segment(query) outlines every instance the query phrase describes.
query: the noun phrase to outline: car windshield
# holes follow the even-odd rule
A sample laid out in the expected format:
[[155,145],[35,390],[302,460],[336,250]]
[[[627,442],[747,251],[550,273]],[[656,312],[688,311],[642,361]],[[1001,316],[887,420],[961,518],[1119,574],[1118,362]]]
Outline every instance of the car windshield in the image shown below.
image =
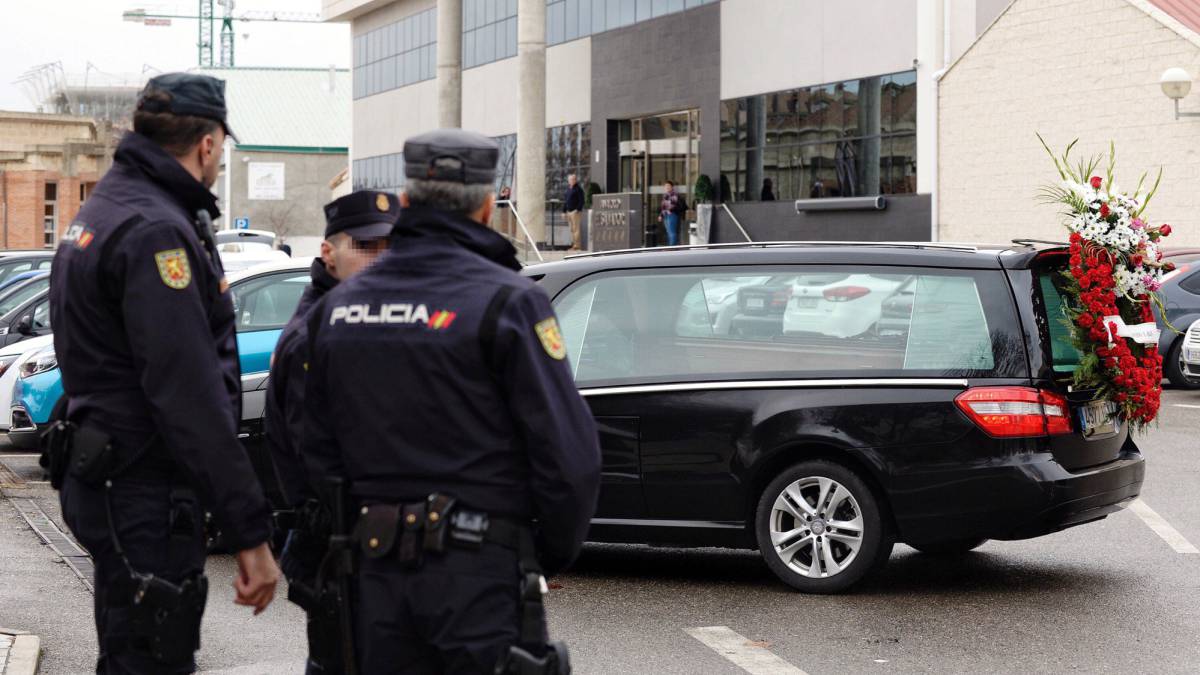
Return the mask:
[[1071,335],[1070,320],[1066,311],[1070,304],[1070,297],[1065,289],[1066,279],[1064,275],[1066,264],[1042,269],[1038,275],[1040,288],[1046,312],[1052,358],[1052,367],[1055,372],[1073,373],[1079,365],[1081,355],[1074,345]]
[[6,315],[49,287],[49,276],[45,276],[13,287],[7,295],[0,295],[0,316]]

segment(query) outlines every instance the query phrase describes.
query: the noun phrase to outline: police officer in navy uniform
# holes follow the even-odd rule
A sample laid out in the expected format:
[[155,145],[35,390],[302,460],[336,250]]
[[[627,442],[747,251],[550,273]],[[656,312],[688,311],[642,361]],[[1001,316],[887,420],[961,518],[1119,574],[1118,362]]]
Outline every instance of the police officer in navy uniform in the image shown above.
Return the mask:
[[288,506],[296,515],[296,525],[290,531],[280,562],[289,583],[289,599],[304,608],[308,616],[309,659],[307,673],[340,672],[341,664],[337,643],[337,629],[320,610],[316,597],[315,576],[326,547],[319,533],[321,517],[299,450],[302,435],[304,381],[306,368],[307,318],[311,307],[339,282],[362,270],[387,248],[389,237],[399,214],[397,197],[386,193],[363,190],[342,197],[324,206],[326,221],[325,238],[311,267],[311,282],[304,292],[294,314],[283,330],[273,354],[265,411],[265,421],[267,440]]
[[356,537],[361,554],[356,581],[355,635],[361,673],[491,673],[516,644],[535,654],[546,645],[539,591],[527,583],[531,565],[548,575],[563,570],[578,554],[596,505],[601,459],[594,419],[574,384],[561,334],[547,294],[530,279],[520,276],[515,251],[505,238],[487,228],[494,202],[493,183],[499,147],[484,135],[458,130],[441,130],[409,138],[404,147],[407,183],[391,249],[369,268],[328,293],[310,316],[303,453],[313,475],[343,476],[357,507]]
[[99,673],[192,673],[207,585],[202,573],[206,553],[203,509],[210,511],[230,548],[237,552],[236,602],[260,612],[271,602],[279,572],[268,547],[271,514],[259,482],[236,435],[240,411],[240,377],[232,301],[212,239],[211,220],[219,214],[211,187],[216,179],[227,128],[223,81],[198,74],[164,74],[149,81],[138,101],[133,130],[121,140],[108,174],[101,180],[60,243],[51,275],[50,308],[70,430],[69,459],[61,494],[64,519],[95,560],[95,615],[100,652],[97,667]]

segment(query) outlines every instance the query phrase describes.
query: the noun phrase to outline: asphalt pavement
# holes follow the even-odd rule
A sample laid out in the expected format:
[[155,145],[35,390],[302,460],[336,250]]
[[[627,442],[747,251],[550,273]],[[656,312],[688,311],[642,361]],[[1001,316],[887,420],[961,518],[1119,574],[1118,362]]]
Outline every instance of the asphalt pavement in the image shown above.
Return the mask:
[[[1102,521],[1033,540],[987,543],[975,552],[954,559],[934,558],[899,545],[882,573],[845,596],[808,596],[794,593],[773,577],[756,553],[713,549],[683,550],[630,546],[588,546],[575,567],[555,581],[548,603],[553,637],[569,642],[577,673],[890,673],[1129,672],[1200,673],[1200,537],[1200,392],[1166,391],[1159,424],[1137,440],[1149,463],[1141,504]],[[42,483],[32,455],[0,454],[0,579],[0,625],[39,634],[44,651],[41,673],[89,673],[94,655],[90,589],[63,558],[71,551],[44,544],[20,514],[42,512],[61,527],[56,495]],[[228,556],[213,556],[208,567],[212,585],[199,662],[203,673],[302,673],[304,633],[302,613],[281,598],[260,618],[232,604],[233,560]]]

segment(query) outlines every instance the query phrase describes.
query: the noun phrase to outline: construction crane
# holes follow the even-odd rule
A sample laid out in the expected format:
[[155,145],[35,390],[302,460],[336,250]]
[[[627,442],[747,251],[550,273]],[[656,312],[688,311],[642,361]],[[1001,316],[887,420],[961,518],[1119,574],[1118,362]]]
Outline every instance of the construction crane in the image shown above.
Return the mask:
[[200,67],[212,67],[214,63],[214,42],[213,37],[216,19],[214,3],[224,8],[221,19],[219,61],[219,67],[235,67],[234,22],[318,23],[322,20],[319,14],[296,12],[262,11],[251,11],[234,14],[234,0],[198,0],[198,11],[196,15],[186,15],[150,8],[136,8],[123,12],[123,20],[150,26],[170,26],[173,19],[194,20],[199,21],[198,38],[198,62]]

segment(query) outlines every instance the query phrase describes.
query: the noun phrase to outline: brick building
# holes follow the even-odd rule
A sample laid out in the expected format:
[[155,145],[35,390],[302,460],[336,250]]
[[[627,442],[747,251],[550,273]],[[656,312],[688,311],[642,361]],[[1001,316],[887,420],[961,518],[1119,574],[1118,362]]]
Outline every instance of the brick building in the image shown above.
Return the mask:
[[[1132,191],[1142,171],[1163,168],[1162,184],[1147,213],[1153,221],[1173,224],[1172,246],[1200,246],[1200,192],[1195,185],[1200,172],[1200,118],[1175,118],[1171,101],[1160,91],[1159,78],[1168,67],[1182,67],[1194,76],[1200,73],[1200,7],[1192,0],[1015,0],[944,75],[939,86],[939,176],[937,202],[940,240],[1001,241],[1019,237],[1065,240],[1058,206],[1038,203],[1038,189],[1058,176],[1034,133],[1039,133],[1059,152],[1075,138],[1081,139],[1072,154],[1082,158],[1107,151],[1110,139],[1117,146],[1117,184]],[[1200,110],[1200,101],[1194,93],[1180,102],[1183,110]]]
[[0,249],[37,249],[54,247],[62,231],[76,215],[83,201],[111,163],[111,132],[99,126],[90,118],[49,114],[0,111]]

